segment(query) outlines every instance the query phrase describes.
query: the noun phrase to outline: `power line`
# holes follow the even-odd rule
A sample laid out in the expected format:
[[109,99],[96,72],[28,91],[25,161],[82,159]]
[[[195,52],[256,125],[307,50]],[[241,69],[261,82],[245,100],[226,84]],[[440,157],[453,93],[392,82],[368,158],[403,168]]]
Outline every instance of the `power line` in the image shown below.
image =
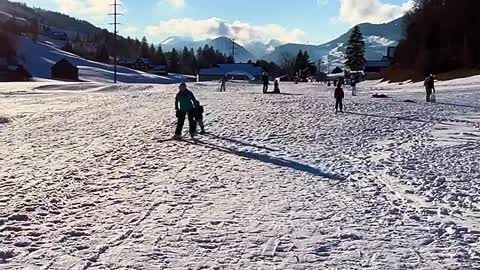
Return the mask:
[[114,65],[114,83],[117,83],[117,34],[118,36],[117,26],[121,24],[119,23],[118,22],[117,17],[124,14],[119,13],[117,9],[122,4],[117,3],[117,0],[114,0],[114,3],[110,5],[113,6],[114,11],[108,15],[113,16],[114,22],[109,24],[114,26],[114,43],[113,47]]

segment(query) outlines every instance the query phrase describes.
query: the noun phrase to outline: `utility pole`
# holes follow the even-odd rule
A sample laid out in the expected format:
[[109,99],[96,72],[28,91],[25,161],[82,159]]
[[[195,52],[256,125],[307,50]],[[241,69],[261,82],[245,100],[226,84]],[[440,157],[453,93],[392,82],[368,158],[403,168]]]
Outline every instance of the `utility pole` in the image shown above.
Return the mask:
[[233,37],[232,42],[232,53],[233,63],[235,63],[235,40]]
[[113,25],[114,29],[114,43],[113,47],[114,65],[114,83],[117,83],[117,33],[118,35],[117,26],[121,23],[118,23],[117,18],[119,15],[123,15],[120,13],[118,13],[118,6],[122,5],[120,4],[119,3],[118,5],[117,0],[114,0],[114,3],[112,4],[114,12],[108,15],[113,16],[113,23],[110,23],[110,25]]

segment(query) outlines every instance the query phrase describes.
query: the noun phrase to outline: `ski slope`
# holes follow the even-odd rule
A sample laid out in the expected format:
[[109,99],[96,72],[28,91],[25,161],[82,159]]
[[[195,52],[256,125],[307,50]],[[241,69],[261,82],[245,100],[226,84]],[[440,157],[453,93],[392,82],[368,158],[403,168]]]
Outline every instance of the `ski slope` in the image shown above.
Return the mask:
[[[34,77],[46,79],[51,79],[51,68],[55,63],[64,58],[79,68],[79,76],[82,81],[108,83],[113,81],[113,73],[114,69],[112,65],[105,64],[91,61],[70,53],[61,50],[56,47],[50,42],[41,41],[35,42],[26,37],[18,37],[18,44],[19,48],[18,53],[27,69],[31,72]],[[186,80],[186,76],[178,75],[159,76],[119,66],[118,70],[117,78],[119,82],[128,83],[171,84]]]
[[[280,84],[284,95],[262,95],[260,86],[229,82],[226,93],[216,92],[217,84],[203,83],[188,85],[206,109],[205,121],[209,134],[194,141],[175,142],[170,139],[174,133],[175,115],[173,108],[176,86],[136,84],[107,85],[87,83],[62,84],[47,82],[0,84],[0,117],[7,117],[10,121],[0,125],[0,269],[23,269],[312,269],[480,269],[480,165],[480,91],[477,87],[480,77],[438,83],[438,104],[425,104],[421,84],[389,84],[378,82],[366,82],[359,85],[359,96],[354,98],[347,93],[345,114],[333,114],[333,88],[315,84]],[[373,93],[388,94],[391,99],[371,99]]]

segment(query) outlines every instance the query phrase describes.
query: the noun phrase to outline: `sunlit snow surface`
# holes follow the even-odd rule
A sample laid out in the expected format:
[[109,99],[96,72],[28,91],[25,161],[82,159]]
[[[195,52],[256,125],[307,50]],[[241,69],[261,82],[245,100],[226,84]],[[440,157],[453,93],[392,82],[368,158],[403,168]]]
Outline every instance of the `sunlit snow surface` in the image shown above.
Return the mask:
[[[336,115],[333,111],[333,89],[319,84],[280,84],[284,95],[262,95],[260,85],[229,82],[226,93],[216,92],[218,85],[213,83],[191,84],[190,88],[205,106],[208,136],[198,136],[198,141],[175,142],[170,140],[174,132],[175,118],[173,104],[176,86],[119,84],[38,82],[0,84],[0,117],[7,117],[10,122],[0,125],[0,269],[337,269],[480,269],[480,203],[480,100],[479,77],[438,83],[437,104],[425,104],[422,83],[404,85],[369,82],[360,84],[358,97],[352,98],[347,87],[346,113]],[[373,93],[389,94],[390,99],[371,99]]]

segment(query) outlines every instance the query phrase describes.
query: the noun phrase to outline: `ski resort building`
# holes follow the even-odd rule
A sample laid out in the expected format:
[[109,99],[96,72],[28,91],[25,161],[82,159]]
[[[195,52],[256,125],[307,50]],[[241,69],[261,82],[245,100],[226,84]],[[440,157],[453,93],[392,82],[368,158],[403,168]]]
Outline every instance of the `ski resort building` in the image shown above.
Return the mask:
[[219,80],[226,76],[230,76],[234,79],[239,80],[250,80],[248,81],[256,80],[260,80],[264,72],[264,69],[253,64],[245,63],[241,63],[237,64],[221,64],[216,67],[208,69],[201,69],[199,72],[198,81],[204,81]]
[[52,66],[51,71],[51,75],[52,79],[64,80],[69,81],[78,81],[79,79],[79,69],[74,65],[65,59],[62,59],[54,65]]

